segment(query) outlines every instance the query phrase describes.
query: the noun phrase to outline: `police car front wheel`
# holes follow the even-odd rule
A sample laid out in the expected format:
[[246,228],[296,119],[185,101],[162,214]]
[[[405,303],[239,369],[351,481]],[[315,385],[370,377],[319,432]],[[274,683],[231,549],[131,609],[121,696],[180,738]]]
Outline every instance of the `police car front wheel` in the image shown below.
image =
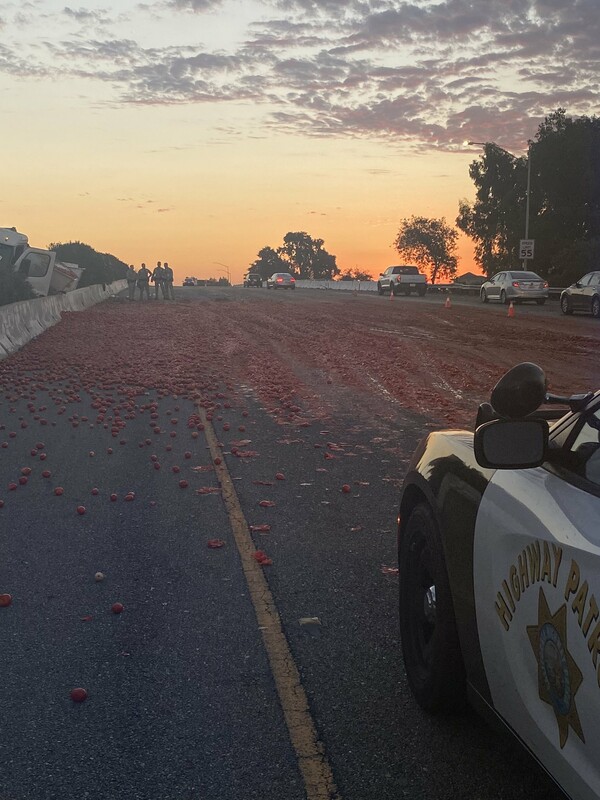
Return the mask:
[[407,678],[412,691],[420,706],[431,713],[446,713],[459,710],[464,707],[466,699],[465,672],[458,637],[449,581],[444,558],[440,533],[432,509],[424,502],[413,508],[401,537],[399,551],[399,572],[400,590],[399,603],[401,640]]

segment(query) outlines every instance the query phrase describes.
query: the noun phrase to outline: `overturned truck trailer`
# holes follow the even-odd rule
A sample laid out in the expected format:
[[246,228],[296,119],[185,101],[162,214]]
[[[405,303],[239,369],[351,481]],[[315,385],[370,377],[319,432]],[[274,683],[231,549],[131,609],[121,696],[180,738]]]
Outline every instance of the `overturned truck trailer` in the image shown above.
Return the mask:
[[19,232],[14,228],[0,228],[0,269],[10,269],[23,275],[27,280],[35,293],[39,296],[44,296],[72,291],[77,287],[83,271],[78,265],[57,260],[55,252],[42,249],[29,247],[27,236]]

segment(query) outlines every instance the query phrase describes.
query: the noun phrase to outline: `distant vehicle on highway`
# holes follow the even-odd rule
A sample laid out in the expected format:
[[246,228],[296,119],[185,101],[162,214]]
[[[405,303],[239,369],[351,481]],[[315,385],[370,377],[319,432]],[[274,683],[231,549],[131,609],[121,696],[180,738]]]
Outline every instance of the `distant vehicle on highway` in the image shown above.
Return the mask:
[[498,273],[481,285],[480,298],[483,303],[487,303],[491,300],[499,300],[503,305],[511,302],[518,303],[526,301],[533,301],[542,306],[548,298],[548,283],[535,272],[512,270]]
[[263,284],[263,280],[259,273],[248,273],[245,277],[243,283],[244,288],[255,287],[262,288]]
[[582,312],[591,313],[593,317],[600,318],[600,272],[592,272],[587,274],[562,292],[560,298],[560,304],[562,312],[569,315],[575,312]]
[[[431,714],[461,709],[468,700],[485,716],[503,725],[535,757],[571,800],[597,800],[600,796],[600,614],[597,593],[600,599],[600,391],[563,397],[547,394],[545,373],[532,363],[516,365],[496,384],[489,402],[481,404],[474,430],[431,432],[415,452],[403,487],[398,519],[398,536],[401,640],[408,682],[418,703]],[[540,408],[545,403],[556,403],[556,408]]]
[[295,278],[289,273],[275,273],[266,280],[267,289],[275,289],[280,288],[291,289],[295,289]]
[[427,281],[426,276],[419,272],[418,267],[406,265],[389,266],[384,273],[380,274],[377,284],[377,288],[378,294],[382,295],[387,292],[396,295],[403,294],[409,296],[413,291],[424,297],[427,290]]
[[197,284],[197,279],[194,277],[186,277],[183,282],[183,286],[196,286]]

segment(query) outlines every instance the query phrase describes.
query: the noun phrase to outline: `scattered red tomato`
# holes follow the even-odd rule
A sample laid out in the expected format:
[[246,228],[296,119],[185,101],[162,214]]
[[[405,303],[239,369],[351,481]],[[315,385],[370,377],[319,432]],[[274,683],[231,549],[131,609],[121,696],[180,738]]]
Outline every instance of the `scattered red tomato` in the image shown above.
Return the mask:
[[0,594],[0,607],[7,607],[11,605],[12,601],[12,595],[6,593],[4,594]]
[[64,494],[64,490],[63,487],[62,487],[58,486],[60,487],[55,487],[54,492],[55,495],[57,496],[61,496]]
[[124,611],[124,607],[122,603],[118,602],[116,602],[111,606],[111,610],[113,614],[120,614]]
[[86,510],[84,506],[83,505],[79,505],[76,510],[79,515],[84,515],[86,512]]
[[73,702],[79,703],[83,702],[87,699],[88,695],[86,688],[78,687],[71,690],[70,695]]

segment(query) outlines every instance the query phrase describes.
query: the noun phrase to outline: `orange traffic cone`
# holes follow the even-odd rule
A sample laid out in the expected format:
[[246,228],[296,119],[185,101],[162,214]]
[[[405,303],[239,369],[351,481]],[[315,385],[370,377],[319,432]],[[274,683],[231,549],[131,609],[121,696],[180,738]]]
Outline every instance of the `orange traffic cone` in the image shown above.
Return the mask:
[[511,318],[515,317],[515,312],[513,302],[511,301],[508,308],[507,316]]
[[394,290],[393,286],[390,286],[390,301],[393,301],[394,299]]
[[444,306],[447,310],[448,309],[452,307],[450,296],[447,296]]

